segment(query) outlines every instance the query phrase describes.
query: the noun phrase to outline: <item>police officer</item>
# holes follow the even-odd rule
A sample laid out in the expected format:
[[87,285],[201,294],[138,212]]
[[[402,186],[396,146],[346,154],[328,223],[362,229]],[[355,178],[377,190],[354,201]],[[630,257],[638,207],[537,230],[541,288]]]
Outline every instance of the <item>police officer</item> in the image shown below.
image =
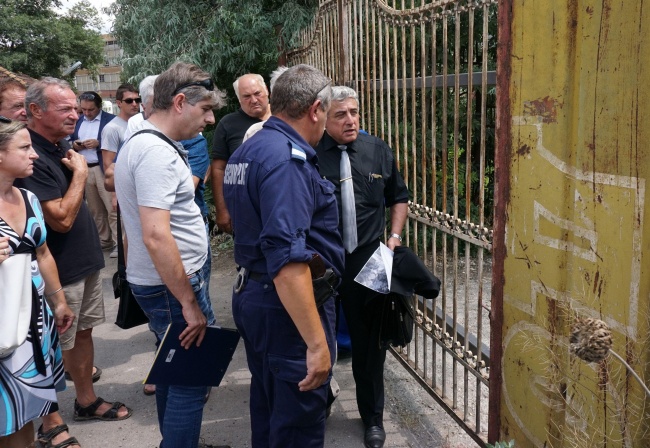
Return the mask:
[[334,300],[329,293],[322,305],[316,306],[312,279],[311,260],[319,260],[338,277],[342,274],[344,256],[338,228],[338,214],[333,185],[320,177],[316,164],[316,154],[313,148],[322,137],[331,94],[330,81],[319,70],[307,65],[298,65],[287,70],[275,83],[271,106],[272,116],[260,131],[236,150],[229,160],[224,176],[224,196],[232,221],[235,238],[235,259],[240,268],[233,295],[233,317],[245,344],[249,368],[251,372],[250,405],[253,447],[322,447],[324,443],[326,401],[335,349],[335,319]]
[[[379,348],[378,304],[377,293],[355,282],[354,279],[376,249],[386,227],[386,207],[390,207],[390,219],[389,236],[386,245],[392,250],[401,243],[401,235],[407,215],[408,190],[398,170],[390,147],[379,138],[359,133],[359,112],[357,94],[353,89],[341,86],[332,87],[332,100],[326,124],[326,133],[316,148],[321,174],[334,183],[342,219],[341,227],[343,240],[346,247],[345,269],[339,290],[343,309],[350,333],[352,349],[352,368],[356,386],[357,405],[365,428],[364,443],[367,448],[381,448],[386,440],[383,425],[384,392],[383,369],[387,349]],[[342,190],[344,181],[352,182],[354,207],[351,211],[354,219],[350,229],[346,229],[346,207]],[[347,177],[342,176],[342,160],[345,156],[349,160]]]

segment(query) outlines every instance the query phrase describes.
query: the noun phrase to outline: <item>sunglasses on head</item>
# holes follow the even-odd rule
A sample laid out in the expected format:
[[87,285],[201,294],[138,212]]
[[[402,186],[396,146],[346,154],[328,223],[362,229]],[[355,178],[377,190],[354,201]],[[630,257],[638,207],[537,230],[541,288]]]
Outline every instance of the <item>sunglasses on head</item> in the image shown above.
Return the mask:
[[130,105],[131,104],[134,102],[139,105],[142,101],[143,100],[139,97],[135,98],[131,98],[120,100],[123,102]]
[[81,100],[90,101],[94,101],[95,99],[95,95],[91,93],[84,93],[79,96],[80,101]]
[[0,123],[3,123],[8,124],[12,123],[12,120],[6,117],[0,115]]
[[209,91],[213,91],[214,89],[214,84],[211,78],[209,78],[204,80],[183,84],[175,89],[171,96],[173,96],[177,94],[182,90],[188,87],[197,86],[203,87],[207,90]]
[[332,81],[330,78],[326,83],[315,92],[313,101],[317,101],[315,100],[319,98],[318,97],[319,93],[329,85]]

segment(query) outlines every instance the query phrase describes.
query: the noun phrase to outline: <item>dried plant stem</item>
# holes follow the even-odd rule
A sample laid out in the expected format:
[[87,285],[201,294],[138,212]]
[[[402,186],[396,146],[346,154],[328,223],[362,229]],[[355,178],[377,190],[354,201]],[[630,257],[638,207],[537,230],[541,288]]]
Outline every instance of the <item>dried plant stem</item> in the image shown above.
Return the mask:
[[610,347],[609,352],[610,353],[620,361],[626,368],[636,379],[643,388],[648,396],[650,397],[650,390],[645,384],[640,377],[624,359],[613,350]]

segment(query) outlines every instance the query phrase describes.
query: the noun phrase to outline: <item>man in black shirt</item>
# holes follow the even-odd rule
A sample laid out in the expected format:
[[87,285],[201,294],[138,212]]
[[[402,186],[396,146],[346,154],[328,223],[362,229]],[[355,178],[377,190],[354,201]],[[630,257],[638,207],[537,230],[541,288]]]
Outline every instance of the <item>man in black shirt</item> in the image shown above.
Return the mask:
[[401,235],[407,216],[409,194],[389,146],[379,138],[359,133],[359,115],[357,95],[355,91],[347,87],[338,86],[333,88],[332,102],[328,115],[325,135],[316,148],[321,174],[335,185],[341,220],[339,226],[345,243],[346,235],[341,187],[341,159],[344,150],[348,155],[350,162],[356,217],[356,232],[354,247],[346,247],[345,271],[339,291],[350,334],[352,347],[352,367],[356,385],[357,403],[365,429],[364,444],[370,448],[381,448],[386,440],[383,425],[384,392],[383,372],[386,350],[380,348],[376,313],[377,293],[355,282],[355,277],[379,245],[386,223],[385,206],[390,208],[390,237],[385,244],[392,250],[401,244]]
[[44,78],[30,85],[25,97],[29,130],[33,147],[39,156],[34,162],[33,176],[18,180],[16,184],[33,192],[40,201],[47,229],[47,242],[56,264],[68,304],[77,316],[71,328],[60,337],[64,364],[74,383],[76,394],[74,420],[121,420],[131,416],[131,410],[119,402],[108,403],[96,396],[93,386],[93,370],[94,348],[91,330],[105,321],[100,271],[104,266],[104,260],[96,227],[84,199],[84,191],[88,169],[84,157],[72,150],[64,138],[73,133],[78,117],[75,109],[76,97],[66,81],[54,78]]
[[262,76],[257,74],[245,74],[237,79],[233,85],[236,94],[240,103],[241,108],[237,111],[227,115],[220,120],[214,134],[213,141],[211,170],[212,180],[212,189],[216,212],[216,222],[220,229],[226,232],[232,233],[230,218],[223,196],[223,184],[225,168],[229,158],[241,144],[245,134],[249,127],[254,124],[269,118],[271,114],[269,103],[269,93]]

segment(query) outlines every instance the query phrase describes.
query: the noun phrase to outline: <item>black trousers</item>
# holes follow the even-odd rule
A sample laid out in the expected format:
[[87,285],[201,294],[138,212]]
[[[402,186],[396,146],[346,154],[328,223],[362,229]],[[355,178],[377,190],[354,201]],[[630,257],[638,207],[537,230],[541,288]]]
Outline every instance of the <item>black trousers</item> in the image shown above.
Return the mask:
[[349,328],[352,350],[352,368],[356,386],[356,393],[358,409],[365,427],[374,426],[383,426],[384,392],[384,376],[383,372],[386,355],[386,350],[379,347],[379,310],[377,293],[355,282],[355,277],[379,245],[378,242],[357,249],[354,253],[346,256],[346,265],[341,286],[339,290],[346,319]]

